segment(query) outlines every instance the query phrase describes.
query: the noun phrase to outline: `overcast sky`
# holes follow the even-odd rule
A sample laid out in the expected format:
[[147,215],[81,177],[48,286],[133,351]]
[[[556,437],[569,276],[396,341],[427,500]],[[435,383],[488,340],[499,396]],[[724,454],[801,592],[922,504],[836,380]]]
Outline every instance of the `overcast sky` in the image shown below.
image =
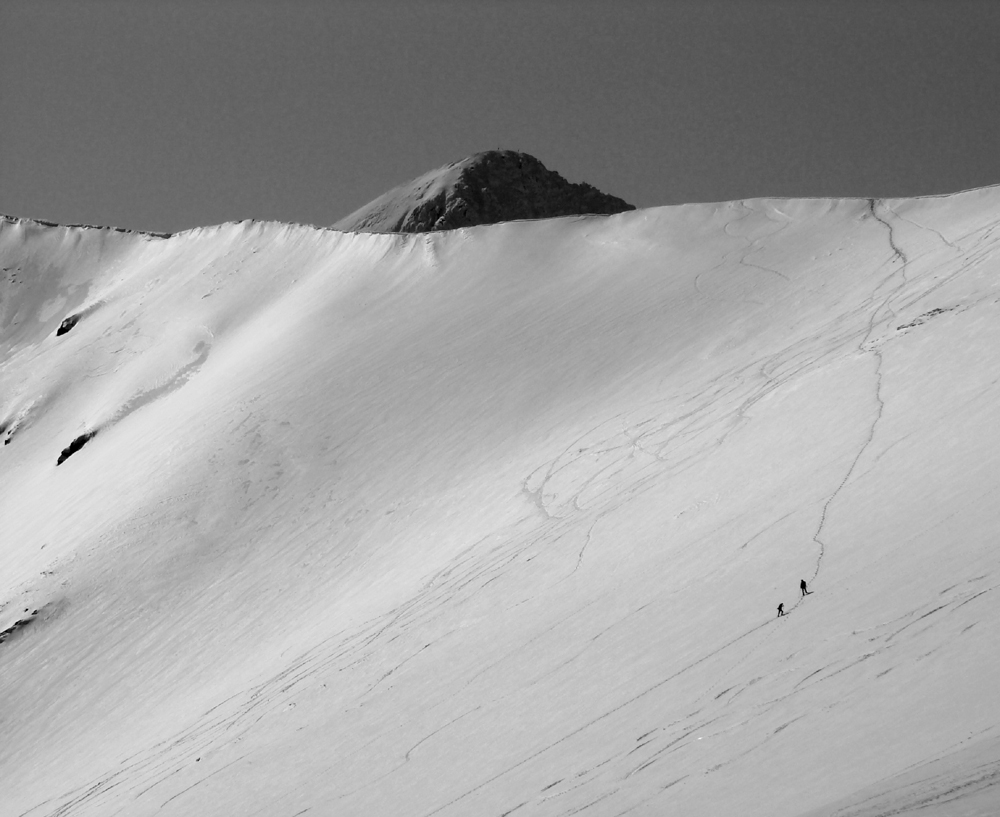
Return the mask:
[[2,0],[0,12],[0,212],[67,223],[90,223],[166,231],[249,218],[328,225],[395,185],[480,150],[501,147],[528,151],[572,181],[587,181],[638,206],[768,196],[896,196],[942,193],[1000,182],[1000,2],[959,0],[759,1],[500,0],[317,2],[306,0],[126,0]]

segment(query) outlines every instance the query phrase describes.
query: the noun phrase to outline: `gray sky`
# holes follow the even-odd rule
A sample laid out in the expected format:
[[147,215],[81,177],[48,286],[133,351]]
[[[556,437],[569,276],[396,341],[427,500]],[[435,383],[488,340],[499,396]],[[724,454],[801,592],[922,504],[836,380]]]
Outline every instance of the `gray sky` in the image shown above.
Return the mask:
[[93,223],[165,231],[248,218],[328,225],[396,184],[480,150],[501,147],[528,151],[572,181],[586,181],[640,206],[764,196],[899,196],[947,192],[1000,182],[1000,4],[992,0],[832,0],[828,2],[575,0],[330,1],[176,0],[2,0],[0,12],[0,212],[67,223]]

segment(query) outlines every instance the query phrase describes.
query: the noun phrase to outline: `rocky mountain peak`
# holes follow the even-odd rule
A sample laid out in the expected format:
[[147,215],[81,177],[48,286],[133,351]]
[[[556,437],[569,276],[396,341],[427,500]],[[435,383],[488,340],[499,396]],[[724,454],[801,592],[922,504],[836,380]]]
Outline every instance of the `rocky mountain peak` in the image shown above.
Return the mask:
[[571,183],[530,154],[507,150],[493,150],[480,153],[438,169],[390,191],[334,225],[336,229],[361,232],[427,232],[516,220],[549,218],[568,215],[611,214],[636,209],[620,198],[606,194],[586,183]]

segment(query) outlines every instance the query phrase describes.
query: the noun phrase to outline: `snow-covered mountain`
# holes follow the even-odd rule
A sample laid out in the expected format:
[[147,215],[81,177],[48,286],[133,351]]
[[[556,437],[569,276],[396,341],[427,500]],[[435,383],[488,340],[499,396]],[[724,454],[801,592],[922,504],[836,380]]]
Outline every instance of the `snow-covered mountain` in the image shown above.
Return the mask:
[[266,223],[229,224],[165,237],[6,219],[0,225],[0,759],[0,816],[202,815],[558,816],[992,814],[1000,810],[1000,652],[996,648],[1000,606],[1000,188],[915,200],[759,200],[512,223],[423,234],[363,234]]

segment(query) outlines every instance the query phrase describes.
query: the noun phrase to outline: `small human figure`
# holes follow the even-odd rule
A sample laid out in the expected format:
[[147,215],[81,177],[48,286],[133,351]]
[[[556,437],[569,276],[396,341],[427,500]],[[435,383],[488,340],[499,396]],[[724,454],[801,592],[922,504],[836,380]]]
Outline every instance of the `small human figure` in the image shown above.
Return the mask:
[[803,597],[809,594],[812,591],[808,591],[806,582],[803,578],[800,582],[800,588],[802,596]]
[[777,606],[778,613],[778,617],[784,616],[785,614],[783,608],[783,603],[779,603],[778,608]]

